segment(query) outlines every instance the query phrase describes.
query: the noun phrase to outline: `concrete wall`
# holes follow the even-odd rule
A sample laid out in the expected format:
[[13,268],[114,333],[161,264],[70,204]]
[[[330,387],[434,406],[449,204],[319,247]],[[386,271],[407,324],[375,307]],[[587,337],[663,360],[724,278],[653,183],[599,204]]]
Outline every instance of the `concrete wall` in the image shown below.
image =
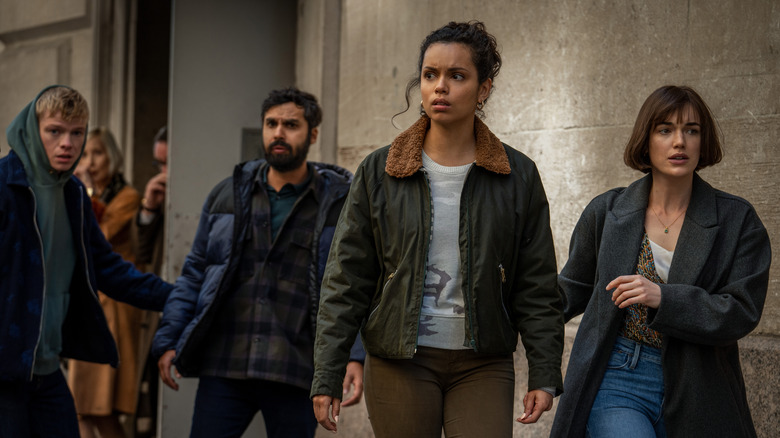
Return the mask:
[[[404,87],[415,69],[419,44],[427,33],[451,20],[481,19],[500,42],[504,62],[494,93],[486,107],[488,125],[503,140],[536,160],[550,201],[559,268],[565,263],[571,231],[585,205],[596,195],[612,187],[626,185],[642,175],[622,164],[622,150],[642,102],[657,87],[667,84],[689,84],[700,92],[719,120],[725,139],[725,160],[719,165],[700,174],[716,187],[744,197],[754,205],[770,233],[775,254],[780,253],[780,204],[776,201],[780,184],[779,103],[780,3],[766,0],[726,1],[691,0],[683,2],[672,0],[646,1],[566,0],[555,1],[503,0],[476,2],[464,0],[344,0],[342,4],[338,137],[339,163],[353,170],[367,153],[390,142],[400,131],[391,125],[391,116],[404,108]],[[761,436],[777,436],[780,399],[777,364],[780,359],[780,270],[775,262],[763,318],[753,337],[743,342],[743,360],[751,405]],[[538,426],[515,426],[515,436],[547,436],[552,412]],[[417,116],[416,109],[394,119],[399,128],[406,128]],[[525,394],[524,359],[518,362],[518,396]],[[575,322],[566,327],[570,343],[577,326]],[[412,107],[418,106],[419,90],[411,97]],[[343,412],[342,419],[360,415]]]
[[341,0],[326,0],[316,1],[298,0],[298,27],[296,57],[296,86],[315,95],[318,99],[323,111],[323,120],[320,126],[318,140],[311,148],[308,156],[309,160],[333,163],[337,162],[337,150],[339,90],[339,59],[341,36]]
[[[296,28],[295,4],[265,0],[230,0],[221,2],[200,2],[174,1],[172,34],[169,107],[169,174],[166,225],[168,263],[167,278],[173,281],[180,274],[185,257],[190,250],[202,207],[208,193],[218,182],[232,174],[233,167],[252,153],[245,148],[245,129],[259,129],[261,104],[270,90],[294,84]],[[180,381],[180,392],[175,392],[163,386],[161,409],[160,437],[189,436],[197,379],[187,378]],[[264,436],[262,422],[256,421],[246,436]]]
[[[66,0],[55,2],[36,0],[22,2],[11,0],[0,0],[0,96],[4,96],[0,108],[0,126],[5,128],[22,107],[27,103],[46,85],[55,84],[68,85],[80,91],[88,101],[90,110],[90,127],[106,126],[113,132],[126,158],[133,155],[133,133],[128,130],[128,90],[127,85],[131,68],[128,64],[128,37],[132,11],[137,0]],[[124,174],[131,183],[133,179],[133,159],[125,159]],[[0,156],[8,152],[4,134],[0,146]]]
[[[3,129],[0,144],[0,157],[9,152],[5,135],[5,129],[22,108],[31,101],[43,87],[53,84],[65,84],[77,89],[85,96],[92,109],[96,96],[92,93],[93,75],[92,65],[93,53],[93,6],[89,0],[69,0],[55,3],[44,0],[33,0],[26,2],[10,0],[0,0],[0,95],[2,99],[0,106],[0,125]],[[96,115],[91,113],[91,122],[96,121]]]

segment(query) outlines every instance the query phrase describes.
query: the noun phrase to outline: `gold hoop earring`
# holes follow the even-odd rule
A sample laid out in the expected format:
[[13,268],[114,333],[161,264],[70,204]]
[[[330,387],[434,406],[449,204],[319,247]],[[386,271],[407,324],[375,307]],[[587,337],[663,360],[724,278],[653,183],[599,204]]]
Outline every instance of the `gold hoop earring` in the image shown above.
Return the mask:
[[484,101],[479,101],[476,106],[477,110],[482,111],[482,110],[484,106]]

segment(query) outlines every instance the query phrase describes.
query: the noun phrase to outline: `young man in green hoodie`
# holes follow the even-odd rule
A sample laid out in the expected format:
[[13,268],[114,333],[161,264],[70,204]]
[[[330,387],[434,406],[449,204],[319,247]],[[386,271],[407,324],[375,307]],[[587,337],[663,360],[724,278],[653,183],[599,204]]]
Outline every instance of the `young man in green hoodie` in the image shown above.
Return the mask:
[[0,313],[0,431],[8,436],[53,436],[78,437],[79,433],[73,401],[60,368],[60,357],[117,365],[118,359],[116,348],[97,298],[97,289],[114,298],[146,309],[161,310],[172,287],[153,275],[141,273],[111,250],[95,220],[85,188],[72,174],[82,153],[87,132],[88,106],[82,95],[69,87],[53,86],[45,89],[21,111],[5,132],[12,151],[0,161]]

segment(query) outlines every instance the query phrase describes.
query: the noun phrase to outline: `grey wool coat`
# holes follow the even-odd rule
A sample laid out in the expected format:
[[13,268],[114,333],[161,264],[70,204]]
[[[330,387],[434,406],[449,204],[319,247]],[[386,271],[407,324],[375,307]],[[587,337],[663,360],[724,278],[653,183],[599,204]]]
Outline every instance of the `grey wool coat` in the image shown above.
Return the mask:
[[[694,173],[692,195],[672,261],[667,284],[661,284],[662,299],[658,309],[648,309],[648,325],[663,335],[662,356],[664,380],[664,419],[668,437],[756,437],[746,398],[737,341],[751,332],[759,323],[768,287],[771,250],[767,232],[752,206],[744,199],[716,190]],[[644,230],[644,221],[652,179],[649,175],[624,188],[613,189],[597,197],[587,206],[573,232],[568,261],[559,276],[559,287],[565,298],[565,320],[584,313],[574,344],[552,430],[551,437],[584,437],[588,417],[625,312],[614,305],[606,285],[619,275],[634,275]]]

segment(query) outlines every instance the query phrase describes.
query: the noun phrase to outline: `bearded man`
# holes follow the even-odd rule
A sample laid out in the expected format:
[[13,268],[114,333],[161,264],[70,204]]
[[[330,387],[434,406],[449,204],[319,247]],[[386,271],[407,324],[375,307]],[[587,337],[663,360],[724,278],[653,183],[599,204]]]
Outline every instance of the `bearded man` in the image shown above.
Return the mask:
[[[218,184],[206,198],[194,243],[165,308],[153,345],[163,383],[178,390],[174,376],[198,376],[199,380],[191,431],[191,437],[241,436],[258,410],[263,413],[268,437],[314,436],[317,424],[310,405],[309,390],[313,375],[313,345],[321,279],[337,221],[352,179],[351,172],[337,166],[306,161],[310,144],[316,142],[322,111],[314,96],[294,88],[271,91],[262,106],[262,134],[265,159],[239,164],[231,177]],[[362,395],[364,350],[357,340],[344,382],[345,393],[354,388],[353,395],[344,404],[356,404]]]

